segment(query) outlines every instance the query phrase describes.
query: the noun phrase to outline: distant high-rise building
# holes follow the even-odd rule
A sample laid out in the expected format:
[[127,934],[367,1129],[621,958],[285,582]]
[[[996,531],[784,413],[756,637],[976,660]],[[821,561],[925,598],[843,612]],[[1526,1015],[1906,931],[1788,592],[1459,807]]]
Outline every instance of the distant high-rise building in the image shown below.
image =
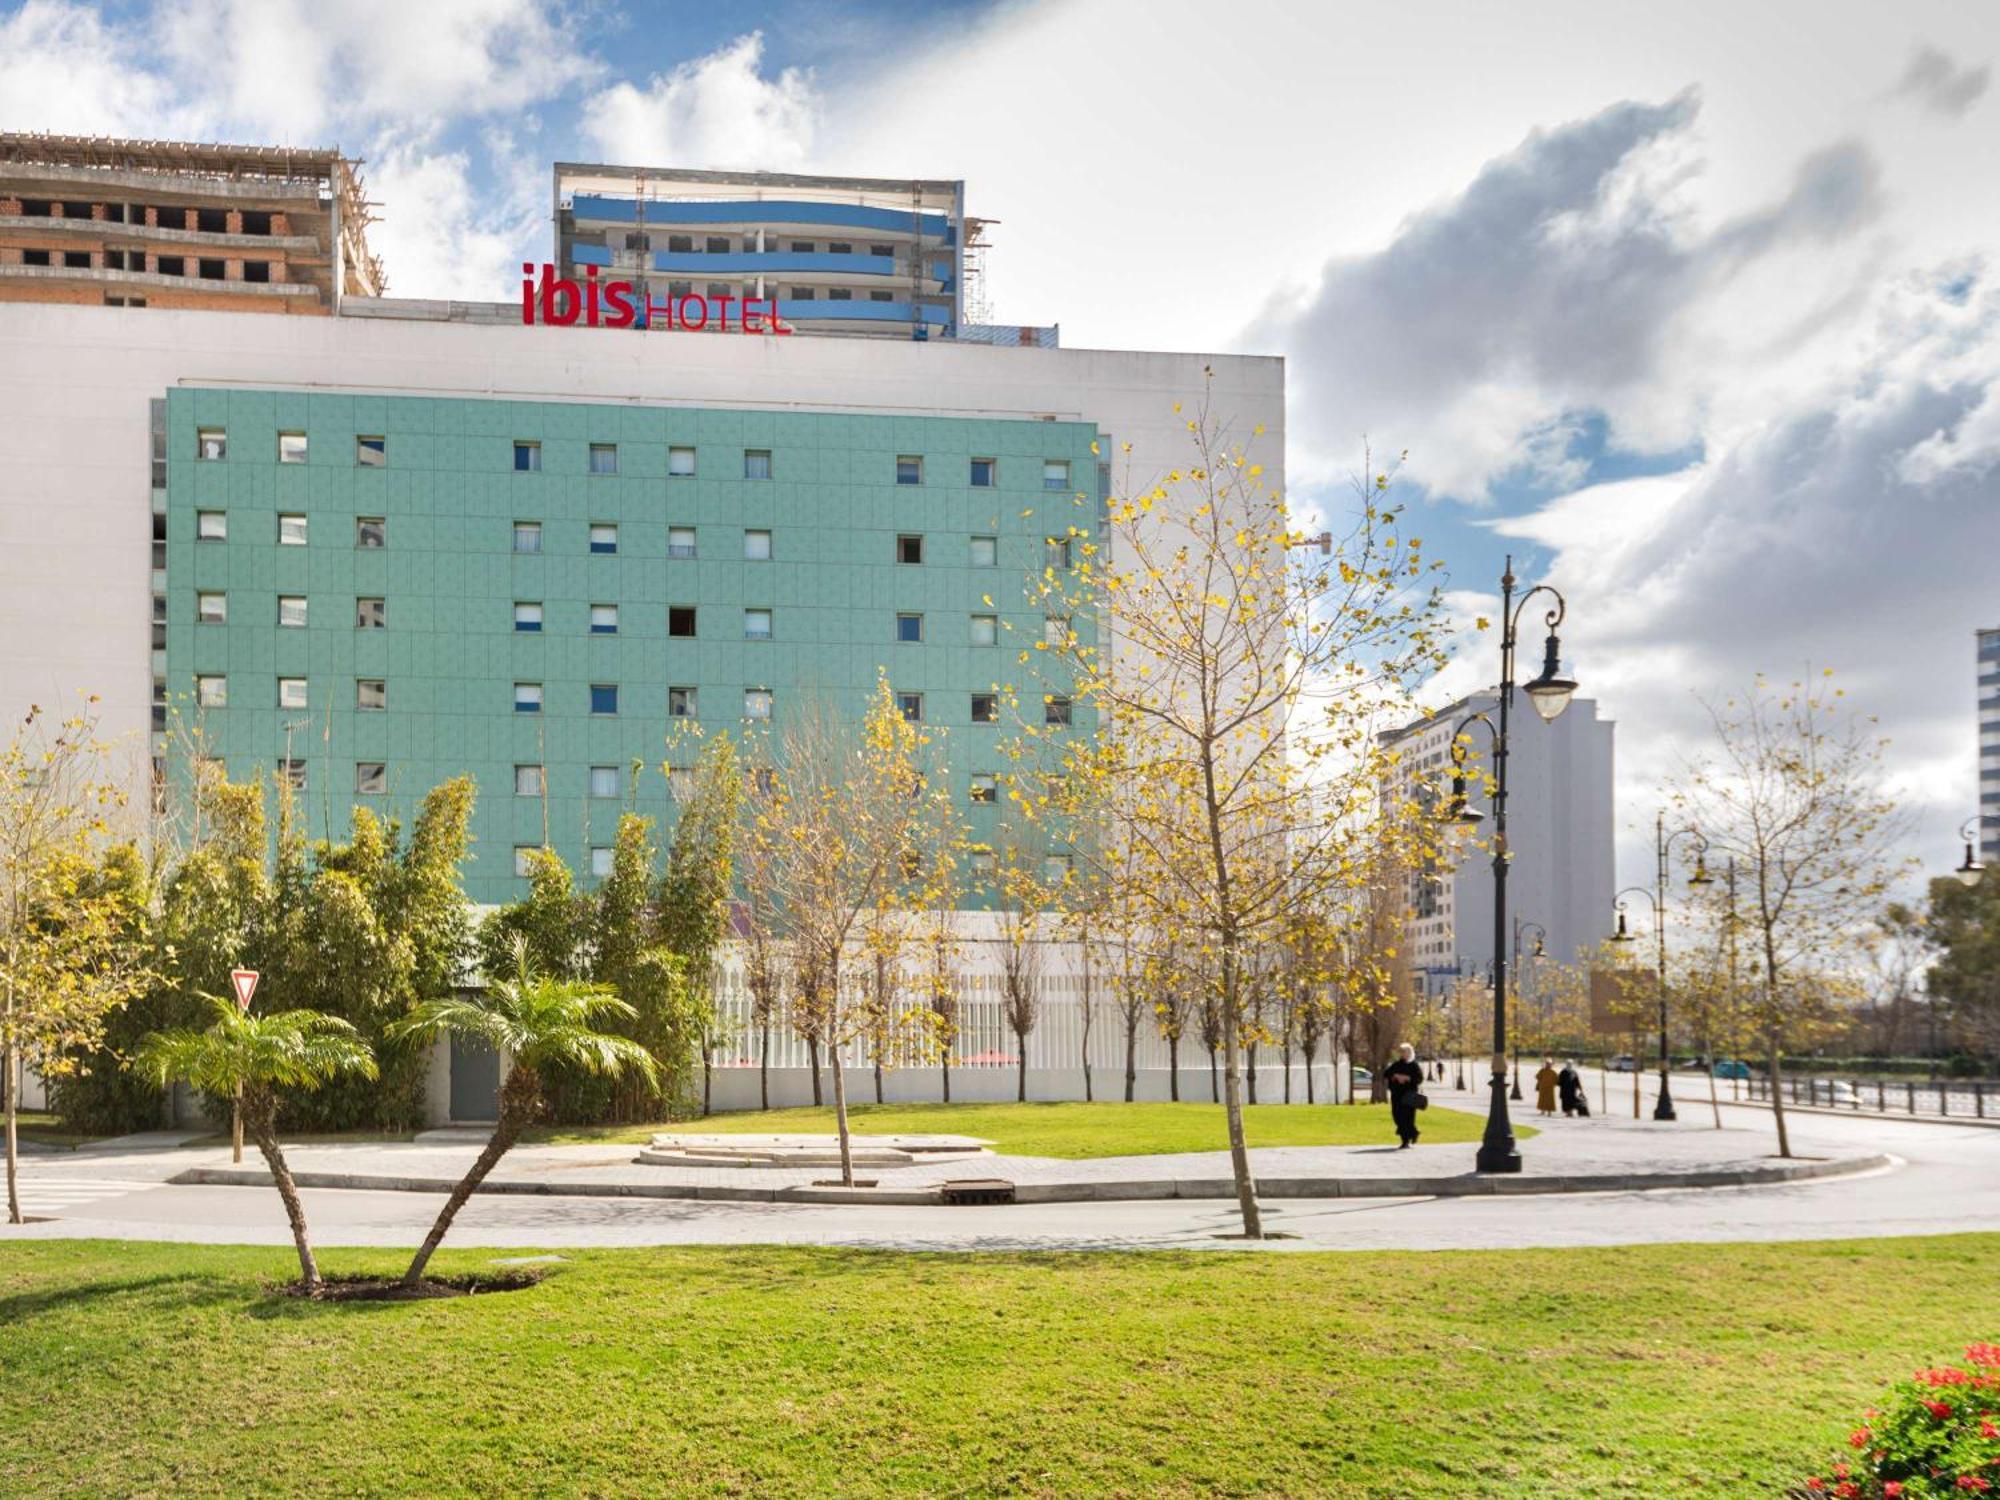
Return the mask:
[[708,328],[722,330],[728,303],[775,299],[777,317],[799,334],[1056,346],[1056,328],[995,327],[984,322],[984,221],[966,216],[963,181],[860,178],[559,163],[554,166],[555,263],[561,275],[580,281],[590,273],[631,281],[654,303],[701,298]]
[[1980,825],[1979,829],[1982,858],[1989,863],[2000,863],[2000,627],[1976,631],[1978,702]]
[[[1569,963],[1608,934],[1613,920],[1614,867],[1613,722],[1599,718],[1595,701],[1578,696],[1554,723],[1541,723],[1521,698],[1513,706],[1508,762],[1509,930],[1502,938],[1510,960],[1518,953],[1532,957],[1539,941],[1549,961]],[[1412,877],[1411,965],[1425,994],[1442,994],[1462,975],[1486,975],[1493,956],[1493,871],[1490,851],[1472,849],[1450,869],[1420,872]],[[1472,713],[1497,715],[1498,691],[1488,689],[1383,736],[1383,744],[1401,751],[1410,770],[1449,768],[1454,730]],[[1484,768],[1488,747],[1483,732],[1474,731],[1470,753],[1475,765]],[[1524,994],[1532,992],[1532,965],[1520,974]],[[1472,803],[1484,809],[1484,798],[1473,792]],[[1478,831],[1491,837],[1491,818]]]
[[369,214],[355,165],[335,151],[0,133],[0,301],[328,315],[343,295],[380,296],[385,278],[364,237]]

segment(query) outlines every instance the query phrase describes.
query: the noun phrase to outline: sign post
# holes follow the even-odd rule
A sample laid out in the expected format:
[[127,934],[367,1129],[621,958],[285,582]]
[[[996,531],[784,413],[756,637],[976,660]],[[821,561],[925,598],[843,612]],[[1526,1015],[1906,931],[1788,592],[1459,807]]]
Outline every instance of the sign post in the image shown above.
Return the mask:
[[[231,970],[231,980],[240,1013],[246,1014],[260,978],[260,971],[240,968]],[[236,1089],[232,1115],[232,1161],[239,1164],[242,1160],[242,1128],[241,1105],[242,1090],[240,1083]]]

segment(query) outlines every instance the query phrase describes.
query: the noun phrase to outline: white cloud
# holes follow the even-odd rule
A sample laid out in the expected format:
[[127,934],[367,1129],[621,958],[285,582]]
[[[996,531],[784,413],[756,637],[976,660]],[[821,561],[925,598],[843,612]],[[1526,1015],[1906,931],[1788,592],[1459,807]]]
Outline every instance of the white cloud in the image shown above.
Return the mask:
[[136,68],[123,60],[132,55],[129,33],[104,22],[93,8],[60,0],[29,0],[10,16],[0,19],[0,128],[61,133],[145,136],[200,135],[216,117],[206,102],[174,87],[168,79]]
[[1926,45],[1917,49],[1893,92],[1895,96],[1914,99],[1936,113],[1954,118],[1964,115],[1984,94],[1990,81],[1990,67],[1986,65],[1960,67],[1948,56],[1934,47]]
[[811,152],[820,105],[809,73],[790,68],[768,78],[762,70],[763,38],[754,31],[707,55],[651,77],[643,87],[622,80],[592,97],[585,106],[583,128],[603,161],[623,164],[785,170],[802,168]]

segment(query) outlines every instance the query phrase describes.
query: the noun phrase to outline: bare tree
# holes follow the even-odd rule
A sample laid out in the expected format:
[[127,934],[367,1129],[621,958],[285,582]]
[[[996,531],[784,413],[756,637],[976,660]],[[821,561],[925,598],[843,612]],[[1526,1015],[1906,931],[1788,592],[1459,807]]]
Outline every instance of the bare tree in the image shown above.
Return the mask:
[[1853,711],[1827,674],[1815,682],[1795,682],[1780,690],[1759,678],[1748,692],[1708,706],[1714,743],[1684,776],[1678,798],[1708,841],[1709,857],[1735,857],[1740,873],[1743,922],[1752,954],[1747,1013],[1768,1054],[1774,1119],[1781,1157],[1791,1155],[1781,1093],[1784,1047],[1823,1038],[1844,1023],[1841,1004],[1860,989],[1861,944],[1898,868],[1891,851],[1901,827],[1894,800],[1884,787],[1882,763],[1886,742],[1875,733],[1873,719]]

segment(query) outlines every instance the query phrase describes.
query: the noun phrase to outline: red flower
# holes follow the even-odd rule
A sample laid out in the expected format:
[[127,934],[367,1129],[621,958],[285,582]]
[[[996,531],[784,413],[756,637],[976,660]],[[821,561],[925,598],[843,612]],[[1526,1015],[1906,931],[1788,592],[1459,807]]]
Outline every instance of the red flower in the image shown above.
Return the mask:
[[1987,1342],[1978,1342],[1967,1347],[1966,1356],[1969,1362],[1977,1365],[2000,1366],[2000,1346]]
[[1989,1439],[2000,1438],[2000,1426],[1996,1426],[1992,1420],[1982,1419],[1980,1429],[1980,1437]]
[[1826,1487],[1824,1480],[1815,1475],[1806,1481],[1806,1488],[1813,1491],[1824,1491]]
[[1903,1492],[1902,1482],[1895,1480],[1889,1480],[1883,1484],[1883,1494],[1886,1500],[1899,1500]]
[[1858,1488],[1852,1481],[1844,1481],[1835,1487],[1833,1494],[1841,1500],[1854,1500],[1859,1494]]
[[1871,1439],[1869,1428],[1863,1427],[1857,1429],[1850,1434],[1849,1440],[1850,1446],[1858,1450],[1865,1448]]
[[1990,1482],[1978,1476],[1972,1475],[1963,1475],[1958,1478],[1956,1487],[1962,1490],[1983,1492],[1991,1489]]
[[1941,1401],[1931,1401],[1927,1400],[1922,1403],[1934,1419],[1941,1421],[1951,1416],[1953,1409],[1949,1404]]

